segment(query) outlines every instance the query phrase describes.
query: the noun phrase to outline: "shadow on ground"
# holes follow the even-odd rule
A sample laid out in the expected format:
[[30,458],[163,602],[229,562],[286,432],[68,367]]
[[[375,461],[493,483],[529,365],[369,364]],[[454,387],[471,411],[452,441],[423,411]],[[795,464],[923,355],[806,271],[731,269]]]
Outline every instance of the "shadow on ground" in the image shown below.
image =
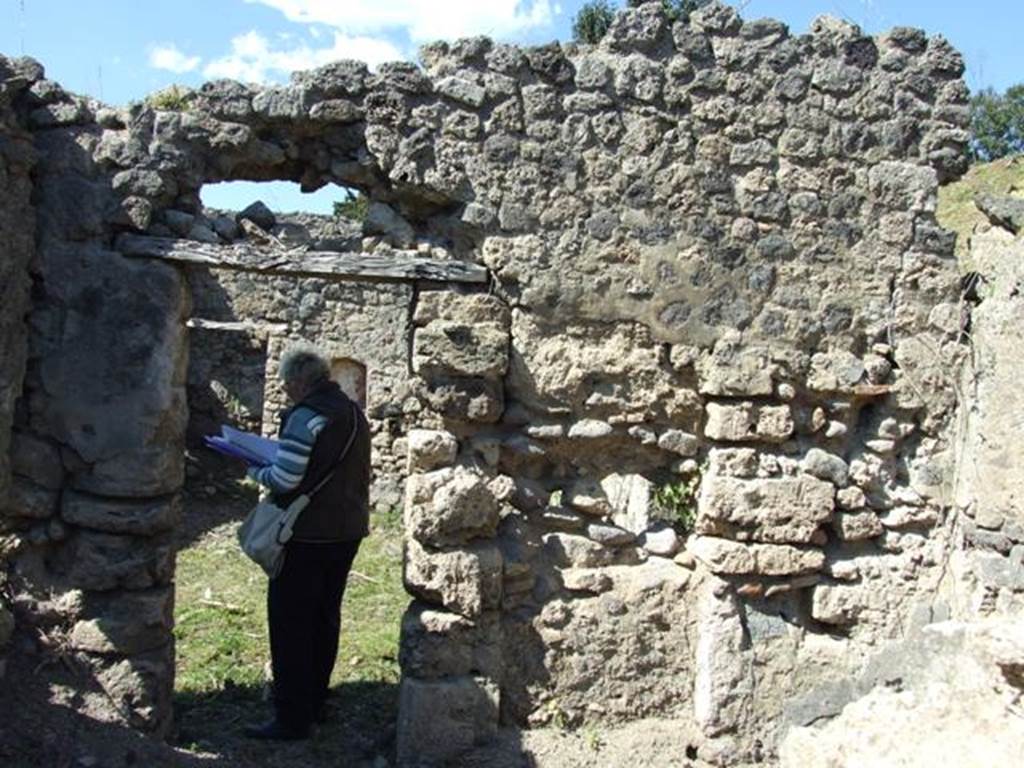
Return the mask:
[[178,748],[206,758],[206,765],[244,765],[255,764],[288,768],[303,766],[386,766],[394,763],[395,719],[397,714],[398,686],[392,683],[374,682],[353,682],[334,686],[329,699],[327,723],[317,726],[310,741],[285,744],[263,744],[244,737],[241,732],[245,725],[265,721],[273,713],[262,686],[242,686],[230,684],[221,689],[204,693],[177,693],[175,697],[177,732],[174,742]]

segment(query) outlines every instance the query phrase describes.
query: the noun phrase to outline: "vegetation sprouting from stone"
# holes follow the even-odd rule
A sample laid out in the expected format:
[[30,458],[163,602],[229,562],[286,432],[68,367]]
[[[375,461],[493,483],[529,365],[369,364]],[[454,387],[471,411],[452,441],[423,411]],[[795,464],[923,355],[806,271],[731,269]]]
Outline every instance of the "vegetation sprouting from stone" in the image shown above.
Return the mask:
[[655,493],[655,505],[663,518],[670,522],[681,532],[689,532],[693,530],[696,521],[697,507],[697,498],[701,477],[700,473],[695,473],[683,479],[663,485]]
[[972,132],[971,151],[975,158],[984,161],[989,161],[1024,152],[1024,83],[1020,83],[1008,88],[1002,95],[989,88],[984,89],[974,95],[971,104],[971,121]]
[[333,214],[335,218],[343,218],[358,222],[364,221],[367,215],[369,207],[369,198],[361,191],[346,190],[346,196],[343,200],[337,201],[333,204]]
[[188,109],[194,96],[190,89],[177,85],[172,85],[149,95],[144,102],[153,109],[164,111],[184,111]]

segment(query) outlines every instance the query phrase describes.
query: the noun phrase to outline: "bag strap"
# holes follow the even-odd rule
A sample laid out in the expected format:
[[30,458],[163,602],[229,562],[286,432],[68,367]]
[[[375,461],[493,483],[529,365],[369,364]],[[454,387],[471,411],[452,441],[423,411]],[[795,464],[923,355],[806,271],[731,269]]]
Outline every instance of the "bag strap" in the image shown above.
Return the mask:
[[305,494],[310,499],[326,485],[331,480],[349,451],[360,428],[358,413],[358,409],[354,401],[351,401],[353,421],[353,427],[346,444],[341,451],[336,461],[333,463],[332,468],[323,479],[318,482],[310,491]]

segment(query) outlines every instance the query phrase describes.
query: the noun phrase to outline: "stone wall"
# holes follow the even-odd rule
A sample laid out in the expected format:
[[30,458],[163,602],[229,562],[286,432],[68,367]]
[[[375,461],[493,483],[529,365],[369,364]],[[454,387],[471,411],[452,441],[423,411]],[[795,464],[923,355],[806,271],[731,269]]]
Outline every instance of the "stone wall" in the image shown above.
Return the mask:
[[15,418],[12,457],[14,491],[4,519],[10,557],[9,578],[17,616],[29,637],[73,655],[107,691],[114,709],[135,727],[164,734],[169,726],[174,654],[172,624],[174,553],[171,537],[180,511],[176,493],[182,482],[186,354],[184,339],[187,298],[183,278],[170,266],[128,260],[110,249],[110,229],[119,214],[103,162],[92,153],[103,130],[93,120],[104,113],[97,103],[67,94],[45,77],[41,66],[19,63],[25,80],[13,103],[26,116],[37,160],[33,180],[34,217],[26,207],[14,211],[33,226],[38,248],[32,265],[33,290],[28,329],[28,365]]
[[[368,363],[377,456],[407,447],[405,586],[415,598],[403,622],[399,761],[438,765],[487,743],[500,727],[613,726],[645,717],[669,718],[699,735],[691,749],[704,761],[725,765],[773,759],[784,732],[834,715],[857,694],[848,682],[877,650],[958,609],[958,589],[946,588],[963,541],[954,498],[958,369],[968,347],[952,238],[934,219],[937,186],[965,170],[968,109],[960,56],[942,39],[904,28],[875,39],[844,23],[822,18],[799,38],[774,21],[746,21],[716,2],[673,25],[655,2],[620,15],[600,46],[520,49],[477,38],[427,47],[417,65],[337,63],[294,76],[290,85],[258,89],[224,80],[204,85],[179,113],[138,105],[111,111],[40,80],[26,98],[39,155],[40,257],[23,433],[56,471],[36,478],[47,521],[29,524],[17,566],[26,613],[66,627],[84,652],[103,655],[109,690],[126,698],[137,721],[158,728],[169,713],[137,691],[167,692],[169,641],[164,609],[171,566],[160,537],[171,521],[183,447],[185,271],[117,254],[118,234],[138,232],[226,246],[237,237],[200,210],[201,185],[227,179],[292,179],[311,189],[330,183],[361,188],[372,200],[357,252],[481,261],[494,278],[485,291],[416,281],[376,285],[190,272],[196,303],[219,299],[204,319],[284,324],[266,343],[269,369],[288,340],[310,340],[334,355]],[[147,600],[148,631],[115,617],[134,600]],[[281,396],[267,376],[265,426]],[[247,241],[269,248],[266,233],[244,228]],[[61,601],[30,597],[42,587]]]
[[[3,287],[3,301],[0,307],[0,537],[4,537],[6,526],[2,524],[4,512],[12,502],[11,467],[11,434],[15,405],[21,393],[27,356],[26,323],[30,297],[29,266],[34,254],[34,210],[31,203],[32,185],[30,174],[35,161],[35,153],[24,125],[24,116],[12,106],[16,98],[33,80],[34,62],[23,60],[8,61],[0,58],[0,283]],[[8,641],[13,627],[13,620],[0,594],[0,653]],[[0,540],[0,569],[7,556],[7,545],[4,538]],[[0,590],[5,591],[5,575],[0,571]]]
[[957,434],[958,472],[957,502],[964,512],[959,533],[963,538],[963,548],[958,551],[958,618],[997,614],[1020,614],[1024,606],[1024,454],[1018,438],[1023,404],[1018,383],[1024,371],[1024,348],[1020,331],[1024,310],[1021,288],[1024,283],[1024,202],[1017,198],[981,198],[977,202],[992,223],[971,236],[969,259],[974,271],[969,277],[971,299],[977,303],[965,332],[970,340],[971,356],[962,383],[966,403]]

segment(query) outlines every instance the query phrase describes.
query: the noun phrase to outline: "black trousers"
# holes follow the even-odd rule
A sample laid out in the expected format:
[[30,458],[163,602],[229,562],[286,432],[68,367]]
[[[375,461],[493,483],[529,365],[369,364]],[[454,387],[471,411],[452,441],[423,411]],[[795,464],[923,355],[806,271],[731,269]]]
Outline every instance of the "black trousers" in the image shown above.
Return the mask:
[[341,543],[311,543],[291,542],[286,545],[285,563],[280,574],[269,582],[267,606],[273,676],[274,700],[277,718],[286,725],[303,728],[308,726],[325,702],[338,648],[341,621],[340,610],[349,572],[361,543],[357,541]]

